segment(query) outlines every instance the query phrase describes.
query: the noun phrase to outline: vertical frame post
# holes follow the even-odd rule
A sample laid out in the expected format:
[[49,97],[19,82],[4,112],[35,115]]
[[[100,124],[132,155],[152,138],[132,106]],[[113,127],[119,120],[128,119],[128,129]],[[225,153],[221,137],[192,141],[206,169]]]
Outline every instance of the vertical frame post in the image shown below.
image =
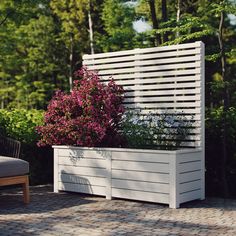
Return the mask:
[[57,193],[59,192],[58,186],[59,184],[59,177],[58,179],[59,172],[58,168],[59,162],[59,157],[58,152],[60,151],[56,148],[54,148],[54,186],[53,184],[54,188],[54,192]]
[[201,68],[201,109],[201,140],[202,158],[201,162],[202,164],[201,168],[202,172],[202,177],[201,182],[202,180],[201,189],[202,189],[201,194],[201,200],[204,200],[205,198],[205,46],[203,42],[200,42]]
[[179,199],[179,169],[178,156],[177,151],[176,153],[169,156],[169,163],[170,168],[169,172],[170,174],[169,187],[169,207],[172,208],[179,208],[180,204]]
[[107,155],[106,164],[106,173],[107,171],[106,180],[106,199],[111,200],[112,198],[112,153],[113,152],[109,151],[109,155]]

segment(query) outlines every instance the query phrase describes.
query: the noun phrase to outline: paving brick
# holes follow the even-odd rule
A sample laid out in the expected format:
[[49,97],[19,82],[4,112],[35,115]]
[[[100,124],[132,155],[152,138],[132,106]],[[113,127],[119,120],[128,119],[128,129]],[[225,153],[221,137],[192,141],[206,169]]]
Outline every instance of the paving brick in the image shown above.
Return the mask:
[[196,201],[189,203],[183,204],[180,209],[170,209],[165,205],[140,202],[116,199],[109,201],[102,197],[98,197],[87,195],[63,192],[57,193],[52,193],[52,186],[37,186],[31,188],[31,203],[27,206],[22,203],[22,195],[19,189],[2,189],[0,192],[0,236],[37,236],[101,236],[156,236],[191,236],[195,235],[204,236],[216,236],[218,235],[231,236],[236,236],[236,200],[210,198],[204,201]]

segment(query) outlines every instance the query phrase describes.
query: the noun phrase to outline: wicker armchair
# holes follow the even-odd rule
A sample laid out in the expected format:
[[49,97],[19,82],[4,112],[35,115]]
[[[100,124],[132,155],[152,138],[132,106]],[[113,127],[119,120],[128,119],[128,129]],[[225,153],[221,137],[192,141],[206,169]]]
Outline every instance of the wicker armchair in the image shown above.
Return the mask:
[[0,136],[0,186],[22,184],[23,187],[24,203],[29,203],[30,199],[29,194],[29,182],[28,177],[29,167],[29,163],[23,160],[19,159],[21,143],[20,142],[13,139]]

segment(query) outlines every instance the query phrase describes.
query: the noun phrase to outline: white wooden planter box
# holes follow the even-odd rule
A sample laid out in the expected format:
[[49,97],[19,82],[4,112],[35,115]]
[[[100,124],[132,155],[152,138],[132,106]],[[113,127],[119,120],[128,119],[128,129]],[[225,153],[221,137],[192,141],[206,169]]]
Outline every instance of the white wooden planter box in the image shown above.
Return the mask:
[[190,149],[174,151],[135,149],[107,148],[91,148],[60,146],[54,146],[54,191],[58,192],[59,190],[86,193],[105,196],[108,200],[113,197],[146,201],[168,204],[172,208],[178,208],[180,204],[192,200],[205,198],[204,173],[204,152],[200,149]]

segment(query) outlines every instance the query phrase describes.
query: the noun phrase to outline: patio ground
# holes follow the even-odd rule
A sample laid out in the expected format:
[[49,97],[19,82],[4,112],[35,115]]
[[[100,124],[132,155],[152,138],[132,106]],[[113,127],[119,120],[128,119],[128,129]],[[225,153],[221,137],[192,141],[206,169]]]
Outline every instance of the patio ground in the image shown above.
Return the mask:
[[102,197],[97,197],[86,195],[70,193],[62,193],[56,194],[52,192],[52,186],[37,186],[31,188],[31,203],[26,207],[22,202],[22,195],[20,190],[5,189],[0,191],[0,236],[15,236],[20,235],[24,236],[31,235],[39,235],[46,236],[53,235],[58,236],[62,235],[89,236],[116,236],[125,235],[136,236],[169,235],[167,236],[178,235],[184,236],[190,235],[211,236],[224,235],[236,236],[236,200],[227,200],[214,198],[210,198],[204,201],[196,201],[181,205],[181,209],[169,209],[167,205],[156,204],[116,199],[109,201]]

